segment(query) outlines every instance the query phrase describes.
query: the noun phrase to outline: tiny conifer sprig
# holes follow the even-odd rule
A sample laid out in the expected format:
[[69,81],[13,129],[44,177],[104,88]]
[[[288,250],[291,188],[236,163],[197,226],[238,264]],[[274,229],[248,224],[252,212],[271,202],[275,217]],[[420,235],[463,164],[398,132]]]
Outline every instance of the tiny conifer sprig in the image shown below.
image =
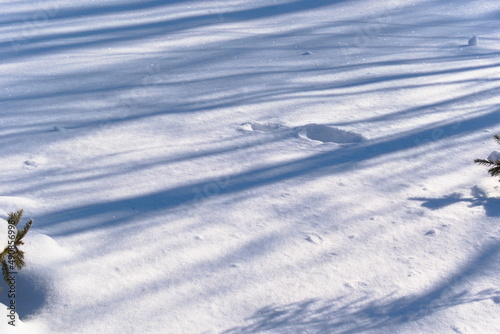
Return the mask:
[[[500,159],[493,160],[491,159],[475,159],[474,162],[480,165],[486,166],[490,168],[488,170],[489,174],[493,177],[498,176],[500,176]],[[498,135],[494,135],[494,139],[500,146],[500,135],[496,134]]]
[[16,269],[21,270],[25,265],[24,256],[24,252],[18,248],[25,243],[22,240],[26,234],[27,234],[33,223],[32,219],[28,220],[23,229],[17,229],[17,227],[23,215],[24,211],[22,209],[15,212],[8,214],[8,224],[16,227],[17,233],[15,237],[9,245],[8,247],[3,250],[0,254],[0,261],[4,280],[8,285],[11,278],[11,272]]

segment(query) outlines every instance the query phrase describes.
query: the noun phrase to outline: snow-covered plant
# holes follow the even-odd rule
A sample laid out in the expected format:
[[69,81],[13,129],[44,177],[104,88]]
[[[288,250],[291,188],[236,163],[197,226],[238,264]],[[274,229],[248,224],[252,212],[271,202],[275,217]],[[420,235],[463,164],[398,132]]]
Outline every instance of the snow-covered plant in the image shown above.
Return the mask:
[[0,261],[2,268],[2,273],[5,281],[9,286],[10,275],[13,270],[21,270],[25,265],[24,256],[24,252],[18,248],[23,244],[22,240],[32,226],[33,220],[29,220],[22,229],[18,229],[17,227],[23,215],[23,210],[19,210],[16,212],[8,214],[8,220],[0,219]]
[[[489,174],[493,177],[498,176],[500,176],[500,152],[496,151],[493,151],[488,157],[487,159],[475,159],[474,161],[475,163],[489,167],[489,171],[488,169]],[[494,138],[496,142],[500,145],[500,135],[496,134],[498,135],[494,135]]]

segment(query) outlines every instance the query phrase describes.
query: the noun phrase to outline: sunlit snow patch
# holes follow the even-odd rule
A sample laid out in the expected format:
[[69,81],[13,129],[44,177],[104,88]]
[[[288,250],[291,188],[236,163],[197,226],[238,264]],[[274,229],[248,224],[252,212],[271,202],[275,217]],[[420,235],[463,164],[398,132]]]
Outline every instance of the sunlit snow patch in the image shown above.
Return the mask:
[[1,303],[0,302],[0,307],[2,311],[0,314],[1,318],[0,323],[0,333],[5,334],[15,334],[28,333],[24,327],[22,322],[19,319],[19,317],[15,311],[9,312],[11,311],[9,307]]
[[[45,325],[38,321],[37,316],[38,311],[47,301],[49,295],[53,293],[60,279],[58,272],[61,262],[66,261],[71,258],[72,254],[71,252],[58,244],[54,239],[47,235],[39,233],[35,231],[30,231],[23,240],[26,243],[21,247],[25,253],[26,267],[15,274],[15,326],[2,327],[5,321],[0,322],[0,334],[9,333],[46,333]],[[2,305],[8,305],[13,298],[8,298],[7,294],[3,293],[0,297],[0,307],[5,307]],[[4,319],[8,318],[4,315],[0,314]],[[6,310],[10,312],[7,308],[2,308]]]
[[11,196],[0,196],[0,215],[5,217],[8,213],[18,211],[16,210],[23,209],[27,213],[34,210],[41,205],[37,202],[28,198],[23,197]]
[[48,334],[47,328],[43,325],[36,323],[24,322],[19,319],[18,313],[14,310],[15,304],[11,304],[10,302],[6,305],[0,302],[0,308],[3,312],[0,312],[1,319],[0,324],[0,334]]

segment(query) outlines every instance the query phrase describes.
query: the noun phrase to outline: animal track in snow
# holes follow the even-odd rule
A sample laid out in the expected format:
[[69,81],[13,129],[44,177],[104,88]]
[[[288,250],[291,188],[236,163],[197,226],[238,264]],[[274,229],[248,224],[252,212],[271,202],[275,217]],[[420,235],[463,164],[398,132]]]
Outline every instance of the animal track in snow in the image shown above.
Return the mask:
[[26,160],[24,163],[25,166],[36,168],[39,167],[40,164],[37,161],[33,160]]
[[277,123],[266,123],[252,122],[248,122],[250,123],[245,123],[240,126],[240,129],[246,131],[270,132],[285,129],[287,129],[287,127],[281,124]]
[[318,124],[309,124],[298,128],[298,135],[301,137],[323,142],[344,143],[351,143],[360,142],[366,139],[362,135],[354,132],[348,131],[334,127]]
[[305,239],[307,241],[315,244],[319,244],[323,243],[323,238],[319,235],[315,233],[311,233],[310,235],[309,233]]
[[36,156],[30,155],[28,160],[25,160],[23,163],[24,167],[27,168],[37,168],[41,165],[46,163],[47,162],[47,158],[43,156]]
[[240,130],[251,132],[251,131],[260,132],[268,132],[281,131],[281,133],[288,131],[291,136],[297,136],[304,139],[318,141],[325,143],[336,143],[341,144],[362,142],[366,139],[364,136],[358,133],[331,126],[320,124],[314,124],[314,123],[296,127],[288,127],[282,124],[276,123],[268,123],[250,122],[240,125]]

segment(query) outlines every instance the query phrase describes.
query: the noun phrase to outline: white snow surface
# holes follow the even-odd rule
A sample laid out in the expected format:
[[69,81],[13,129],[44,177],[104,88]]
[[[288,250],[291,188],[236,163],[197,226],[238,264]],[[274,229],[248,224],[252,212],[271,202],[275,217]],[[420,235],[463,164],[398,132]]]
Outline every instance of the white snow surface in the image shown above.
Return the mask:
[[500,152],[498,151],[493,151],[493,153],[492,151],[488,157],[489,160],[494,161],[500,160]]
[[[28,1],[3,1],[0,22],[1,41],[0,216],[21,208],[36,221],[25,239],[26,268],[16,274],[16,328],[1,320],[0,333],[108,333],[200,333],[498,333],[500,321],[500,183],[474,162],[496,148],[491,136],[500,133],[500,38],[499,7],[496,1],[362,0],[153,1],[133,0],[70,1],[66,0]],[[2,284],[0,307],[10,306],[9,288]],[[468,46],[471,35],[481,38],[475,47]]]

